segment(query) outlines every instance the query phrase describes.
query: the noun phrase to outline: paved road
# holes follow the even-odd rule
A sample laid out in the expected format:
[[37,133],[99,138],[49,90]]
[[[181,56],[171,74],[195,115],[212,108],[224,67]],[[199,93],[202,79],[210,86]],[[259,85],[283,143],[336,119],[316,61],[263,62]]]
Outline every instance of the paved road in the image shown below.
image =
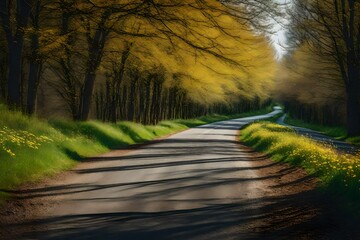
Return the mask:
[[328,144],[334,147],[338,150],[342,152],[349,153],[351,154],[356,153],[360,151],[359,147],[356,146],[345,142],[343,141],[337,140],[321,133],[310,129],[294,126],[286,124],[284,121],[286,117],[285,113],[282,117],[277,120],[277,123],[286,126],[293,128],[298,134],[311,138],[321,143]]
[[39,214],[37,222],[31,222],[30,230],[22,237],[29,239],[215,239],[245,239],[254,238],[252,230],[240,226],[248,220],[257,216],[256,204],[252,204],[263,189],[262,178],[254,171],[248,158],[250,149],[240,149],[237,140],[238,129],[249,122],[273,116],[282,110],[275,110],[270,114],[220,122],[202,126],[179,133],[164,140],[121,155],[115,151],[98,159],[95,165],[85,165],[75,169],[77,175],[69,180],[44,187],[32,189],[26,192],[26,199],[41,199],[40,202],[54,202],[49,211]]
[[63,174],[50,181],[25,188],[14,193],[15,198],[4,209],[0,209],[0,239],[44,239],[48,240],[69,239],[119,239],[123,240],[150,239],[202,239],[211,240],[228,239],[255,240],[274,239],[278,240],[303,239],[309,240],[348,239],[360,239],[360,235],[357,228],[353,223],[359,221],[339,214],[337,201],[316,190],[317,180],[301,169],[285,164],[274,162],[263,155],[238,143],[238,129],[250,122],[272,116],[282,111],[278,108],[270,114],[210,124],[188,130],[170,137],[162,141],[144,146],[136,150],[117,150],[81,164],[71,172]]

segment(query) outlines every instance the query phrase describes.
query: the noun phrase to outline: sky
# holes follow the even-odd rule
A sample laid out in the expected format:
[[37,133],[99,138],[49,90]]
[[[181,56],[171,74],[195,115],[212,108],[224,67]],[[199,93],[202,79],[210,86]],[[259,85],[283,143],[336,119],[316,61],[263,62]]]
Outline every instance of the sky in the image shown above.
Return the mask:
[[[287,45],[286,44],[287,39],[286,38],[286,30],[281,24],[277,23],[274,20],[274,33],[270,36],[272,41],[273,41],[273,45],[276,51],[277,57],[279,59],[281,59],[284,54],[286,54],[286,49],[283,47]],[[279,3],[284,4],[291,4],[291,0],[275,0]],[[284,23],[286,23],[286,19],[284,19]]]
[[286,30],[284,29],[280,26],[277,26],[280,28],[273,34],[272,34],[271,38],[273,42],[273,47],[275,48],[276,52],[277,58],[280,59],[286,54],[286,50],[284,46],[286,46]]

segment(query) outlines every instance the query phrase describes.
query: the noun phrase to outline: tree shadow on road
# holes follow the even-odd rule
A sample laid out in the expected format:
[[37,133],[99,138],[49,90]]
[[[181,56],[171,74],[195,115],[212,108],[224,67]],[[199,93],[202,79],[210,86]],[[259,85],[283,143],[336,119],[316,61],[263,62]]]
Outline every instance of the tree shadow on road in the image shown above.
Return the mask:
[[[161,168],[166,168],[168,175],[155,179],[131,180],[108,184],[100,184],[89,182],[48,186],[12,192],[18,199],[41,199],[45,197],[67,196],[85,193],[92,193],[85,199],[77,197],[71,200],[79,203],[102,204],[131,203],[145,208],[146,204],[161,204],[165,206],[180,205],[185,207],[180,209],[147,211],[97,212],[90,214],[65,214],[61,216],[44,217],[30,221],[26,220],[20,223],[3,226],[15,232],[19,229],[26,229],[26,234],[24,238],[57,240],[58,239],[231,239],[360,239],[355,227],[346,226],[349,221],[342,222],[343,219],[336,219],[336,213],[332,209],[334,204],[326,193],[316,190],[316,179],[303,171],[289,165],[273,162],[265,156],[245,147],[235,148],[230,145],[239,143],[229,140],[212,141],[197,139],[190,143],[188,139],[172,139],[160,145],[151,146],[152,152],[146,153],[146,147],[139,152],[123,156],[98,159],[102,161],[115,161],[110,167],[86,167],[76,170],[76,174],[97,174],[105,172],[117,174],[129,173],[134,174],[138,171],[157,171]],[[254,182],[263,182],[268,189],[255,197],[230,199],[205,197],[195,198],[181,197],[190,192],[199,192],[210,189],[214,191],[221,187],[227,187],[235,191],[241,191],[238,186],[250,188]],[[119,196],[105,196],[103,191],[132,193]],[[250,162],[247,166],[242,165],[236,166],[228,163]],[[181,160],[171,160],[175,156],[181,156]],[[247,175],[246,172],[258,172],[254,175]],[[205,143],[211,146],[204,148]],[[200,160],[197,155],[203,155]]]
[[[314,200],[314,193],[310,191],[282,197],[269,197],[224,204],[209,204],[203,207],[181,210],[154,212],[124,212],[71,215],[43,219],[26,224],[36,225],[39,229],[46,225],[46,230],[26,233],[28,237],[34,237],[38,239],[346,239],[342,232],[333,231],[337,226],[332,223],[330,218],[326,219],[321,212],[321,207]],[[197,199],[197,201],[209,201],[209,199]],[[194,199],[182,200],[176,201],[194,201]],[[215,203],[218,199],[212,199]]]

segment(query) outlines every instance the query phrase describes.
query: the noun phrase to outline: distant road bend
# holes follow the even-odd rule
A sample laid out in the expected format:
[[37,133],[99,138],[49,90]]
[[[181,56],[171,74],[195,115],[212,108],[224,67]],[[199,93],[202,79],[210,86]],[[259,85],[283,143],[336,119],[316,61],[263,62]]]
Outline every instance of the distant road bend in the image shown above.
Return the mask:
[[[19,223],[9,224],[6,228],[13,233],[22,232],[18,239],[173,239],[279,239],[282,234],[286,234],[286,239],[300,239],[285,233],[285,228],[292,228],[300,223],[301,218],[312,218],[313,209],[302,203],[297,207],[286,198],[264,197],[273,187],[265,181],[271,179],[279,181],[295,174],[298,170],[292,167],[285,167],[275,171],[271,169],[279,165],[243,146],[238,143],[238,130],[244,125],[250,122],[271,117],[281,112],[279,107],[269,114],[214,123],[190,129],[172,136],[162,141],[127,152],[114,151],[98,158],[92,163],[80,164],[69,177],[62,181],[58,181],[18,193],[18,197],[29,199],[32,207],[41,209],[30,219],[26,219]],[[270,221],[272,226],[276,226],[278,237],[266,238],[258,234],[271,217],[276,220]],[[287,183],[280,183],[276,190],[282,187],[293,189],[295,185],[308,180],[307,176],[301,176],[298,180]],[[269,169],[269,175],[259,175],[259,169]],[[288,216],[288,218],[279,220],[278,216]],[[304,228],[306,236],[312,232]],[[314,229],[313,223],[309,222],[309,228]],[[264,200],[268,203],[267,207],[262,206]],[[292,229],[288,229],[293,234],[298,232]]]
[[316,131],[306,128],[294,126],[285,123],[286,114],[285,114],[277,120],[277,123],[291,128],[295,130],[296,133],[312,139],[321,143],[330,145],[332,146],[340,152],[343,153],[347,153],[351,154],[358,153],[360,149],[358,146],[339,140],[337,140],[331,137]]

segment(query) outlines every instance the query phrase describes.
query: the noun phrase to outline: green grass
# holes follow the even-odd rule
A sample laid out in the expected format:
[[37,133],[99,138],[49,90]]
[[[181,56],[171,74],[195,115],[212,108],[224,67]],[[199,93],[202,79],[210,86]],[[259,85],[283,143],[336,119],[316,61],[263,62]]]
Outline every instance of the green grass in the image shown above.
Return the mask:
[[347,132],[345,127],[341,126],[329,126],[312,123],[308,123],[298,119],[293,118],[289,116],[288,115],[285,119],[285,123],[293,126],[297,126],[314,130],[339,140],[343,140],[350,143],[357,145],[360,145],[360,136],[354,137],[347,137]]
[[360,204],[358,204],[360,199],[360,155],[357,156],[339,153],[330,146],[324,145],[305,137],[297,135],[291,128],[268,122],[258,122],[248,126],[241,131],[241,141],[259,151],[267,153],[274,161],[286,162],[306,169],[309,174],[313,174],[321,179],[322,188],[333,191],[337,193],[345,195],[351,199],[351,202],[357,205],[357,209],[360,209]]
[[84,158],[98,155],[107,152],[112,149],[125,147],[132,144],[142,143],[163,136],[197,126],[217,121],[266,113],[270,112],[273,108],[268,108],[246,113],[229,116],[217,115],[205,116],[197,119],[162,121],[157,126],[146,126],[131,122],[120,122],[116,124],[104,123],[96,121],[83,122],[63,121],[54,120],[49,122],[30,117],[25,116],[18,112],[13,112],[8,110],[2,105],[0,105],[0,151],[0,202],[10,195],[6,191],[14,189],[20,185],[29,182],[35,182],[42,179],[73,167]]

